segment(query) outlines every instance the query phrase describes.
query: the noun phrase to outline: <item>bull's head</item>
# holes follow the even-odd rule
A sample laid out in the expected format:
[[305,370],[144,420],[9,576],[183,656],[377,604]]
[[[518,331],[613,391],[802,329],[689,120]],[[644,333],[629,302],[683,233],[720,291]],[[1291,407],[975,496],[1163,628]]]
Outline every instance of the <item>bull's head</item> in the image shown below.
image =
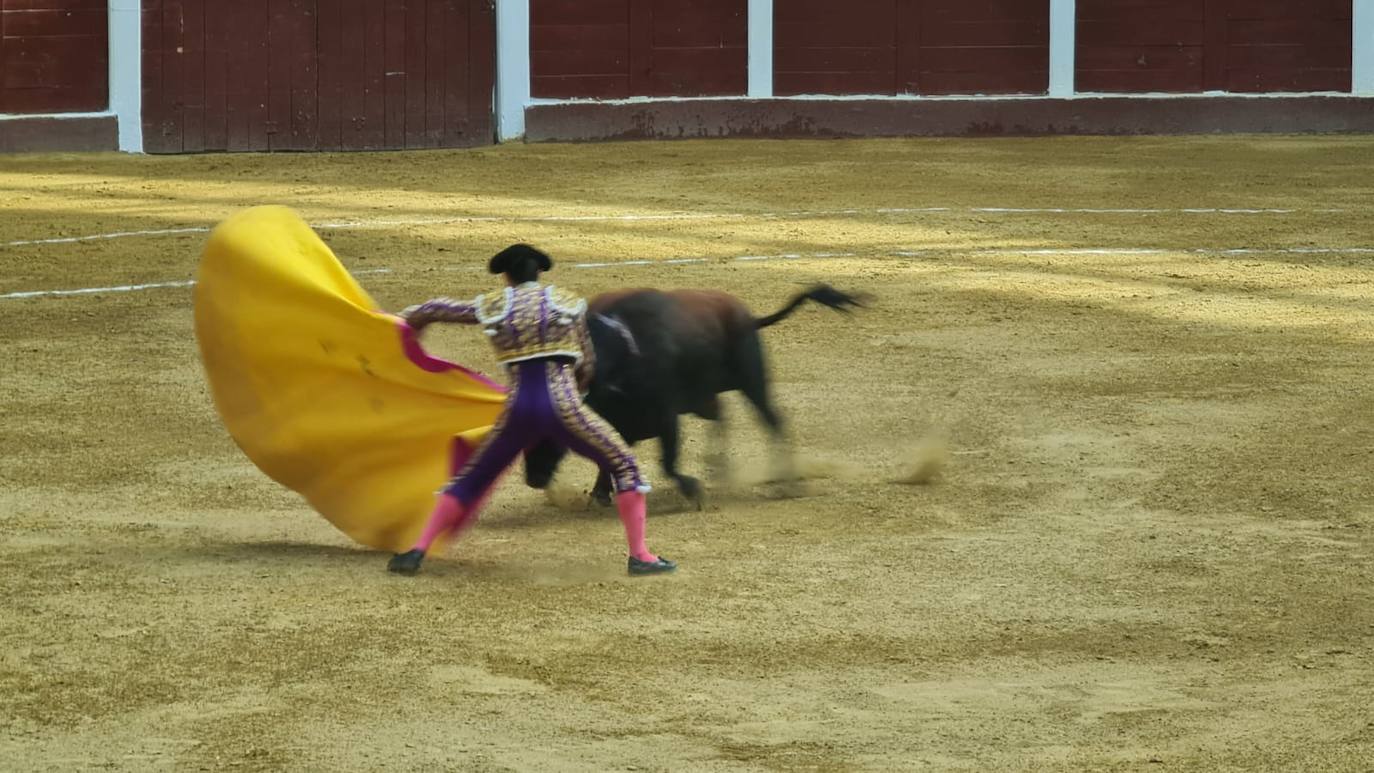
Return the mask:
[[589,316],[588,321],[589,332],[596,358],[596,368],[589,388],[588,401],[595,405],[599,399],[612,399],[623,392],[620,382],[626,378],[634,360],[640,356],[639,344],[629,327],[616,315],[596,313]]

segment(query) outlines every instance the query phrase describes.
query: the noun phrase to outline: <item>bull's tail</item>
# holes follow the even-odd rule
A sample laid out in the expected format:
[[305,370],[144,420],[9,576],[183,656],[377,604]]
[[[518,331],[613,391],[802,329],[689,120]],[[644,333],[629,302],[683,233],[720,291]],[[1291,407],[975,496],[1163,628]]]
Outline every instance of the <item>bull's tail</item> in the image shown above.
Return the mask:
[[851,309],[864,307],[863,298],[840,291],[826,284],[818,284],[792,298],[789,303],[775,313],[755,320],[755,326],[759,329],[765,328],[786,319],[800,306],[810,300],[843,313],[850,313]]

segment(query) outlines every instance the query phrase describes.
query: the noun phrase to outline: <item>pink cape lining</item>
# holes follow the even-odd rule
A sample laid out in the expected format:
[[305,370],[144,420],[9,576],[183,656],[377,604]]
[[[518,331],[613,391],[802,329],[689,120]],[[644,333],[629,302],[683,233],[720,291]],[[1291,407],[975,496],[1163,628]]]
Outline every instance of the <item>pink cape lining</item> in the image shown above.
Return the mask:
[[[428,354],[420,343],[418,331],[399,318],[397,324],[403,350],[408,359],[414,364],[427,372],[439,373],[456,370],[503,394],[509,391],[506,387],[495,382],[484,374],[461,365]],[[454,436],[451,446],[449,476],[455,477],[475,451],[475,447],[459,436]]]
[[506,387],[495,382],[484,374],[466,367],[428,354],[423,348],[419,340],[418,332],[403,320],[398,319],[396,323],[400,334],[403,351],[414,364],[427,372],[436,373],[457,370],[474,379],[502,393],[508,391]]

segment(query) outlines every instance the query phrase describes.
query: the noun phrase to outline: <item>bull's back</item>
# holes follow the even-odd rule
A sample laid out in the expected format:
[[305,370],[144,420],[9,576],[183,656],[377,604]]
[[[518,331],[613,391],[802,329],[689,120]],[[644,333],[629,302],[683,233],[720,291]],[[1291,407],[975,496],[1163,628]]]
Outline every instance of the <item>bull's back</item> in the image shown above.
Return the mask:
[[594,297],[589,303],[590,310],[595,313],[633,314],[646,318],[657,317],[661,323],[678,327],[683,333],[708,332],[697,328],[718,329],[721,335],[754,328],[754,317],[739,299],[723,291],[690,289],[664,291],[648,288],[637,288],[607,292]]
[[636,288],[611,291],[599,294],[591,298],[588,302],[589,312],[605,314],[613,313],[618,305],[630,299],[649,299],[656,295],[667,295],[660,291],[648,288]]

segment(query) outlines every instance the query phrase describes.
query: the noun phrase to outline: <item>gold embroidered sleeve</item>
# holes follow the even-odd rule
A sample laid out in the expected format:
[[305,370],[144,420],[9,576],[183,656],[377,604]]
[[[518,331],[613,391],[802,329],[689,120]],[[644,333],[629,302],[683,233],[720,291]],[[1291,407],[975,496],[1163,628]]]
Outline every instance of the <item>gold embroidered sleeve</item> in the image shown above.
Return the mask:
[[465,324],[476,324],[478,320],[478,303],[474,301],[457,301],[446,297],[432,300],[406,308],[400,315],[413,329],[420,330],[432,322],[443,322]]

